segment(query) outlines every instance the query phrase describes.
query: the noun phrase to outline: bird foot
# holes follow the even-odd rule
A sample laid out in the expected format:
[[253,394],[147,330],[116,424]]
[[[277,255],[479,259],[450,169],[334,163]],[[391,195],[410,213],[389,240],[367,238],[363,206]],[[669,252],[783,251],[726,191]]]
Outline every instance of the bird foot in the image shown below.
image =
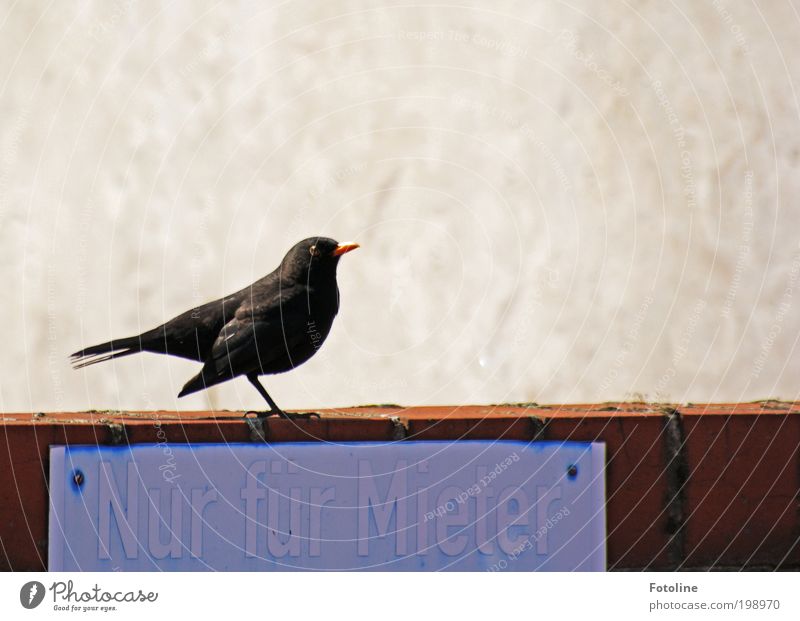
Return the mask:
[[279,414],[280,417],[290,420],[309,420],[313,418],[320,419],[320,415],[316,412],[294,413],[289,413],[281,411]]
[[289,420],[308,420],[315,417],[320,418],[319,414],[315,412],[299,413],[289,413],[282,410],[269,410],[267,411],[248,411],[244,414],[246,418],[249,414],[255,414],[257,418],[262,419],[271,416],[277,416]]

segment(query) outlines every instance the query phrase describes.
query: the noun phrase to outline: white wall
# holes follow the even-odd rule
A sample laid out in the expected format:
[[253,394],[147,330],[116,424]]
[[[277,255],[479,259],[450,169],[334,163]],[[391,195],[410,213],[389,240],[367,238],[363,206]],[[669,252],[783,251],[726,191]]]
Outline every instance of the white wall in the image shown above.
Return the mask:
[[687,401],[798,397],[800,161],[798,11],[787,2],[483,2],[481,8],[438,7],[422,2],[413,8],[352,2],[149,2],[121,1],[72,3],[22,2],[0,7],[0,281],[3,287],[0,407],[7,412],[99,408],[260,408],[257,393],[243,379],[178,402],[174,395],[199,365],[148,354],[73,372],[66,357],[81,346],[137,333],[203,301],[232,292],[273,269],[291,243],[321,233],[364,245],[340,264],[341,311],[329,340],[313,360],[294,372],[264,381],[284,408],[364,403],[563,402],[633,398]]

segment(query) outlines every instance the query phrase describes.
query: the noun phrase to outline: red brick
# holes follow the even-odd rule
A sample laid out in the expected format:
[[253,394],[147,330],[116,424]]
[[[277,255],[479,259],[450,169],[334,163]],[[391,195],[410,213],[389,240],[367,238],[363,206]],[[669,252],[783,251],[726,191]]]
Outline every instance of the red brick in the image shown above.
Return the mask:
[[550,420],[544,439],[571,441],[600,441],[606,443],[607,539],[608,569],[633,568],[665,569],[672,564],[669,552],[670,535],[667,531],[668,516],[666,511],[667,483],[663,444],[664,417],[660,412],[637,414],[606,413],[604,418],[593,417],[561,418]]
[[786,566],[797,566],[800,562],[800,548],[797,544],[800,533],[798,494],[800,490],[800,415],[772,411],[763,414],[714,415],[686,414],[684,420],[685,452],[689,468],[689,477],[686,488],[687,517],[685,550],[687,566],[773,566],[784,558]]
[[441,420],[433,419],[415,419],[408,420],[408,440],[476,440],[480,439],[531,440],[535,429],[534,423],[528,418],[492,418],[480,419],[468,418],[464,419],[456,418],[449,418]]
[[[668,481],[664,407],[647,404],[510,405],[406,408],[374,406],[321,411],[322,419],[292,421],[270,418],[264,423],[269,441],[391,441],[399,431],[392,417],[398,417],[407,427],[409,440],[497,439],[530,440],[538,430],[543,440],[600,441],[607,443],[607,508],[609,569],[674,568],[676,551],[687,553],[682,568],[710,567],[775,566],[786,557],[783,567],[800,567],[798,499],[800,495],[800,404],[772,402],[680,406],[686,443],[682,449],[689,473],[683,492],[685,522],[682,541],[668,534]],[[28,413],[3,415],[4,448],[0,449],[0,466],[6,474],[0,484],[0,569],[43,570],[46,562],[48,447],[53,444],[107,444],[118,441],[135,443],[168,442],[251,442],[251,430],[240,412],[92,412],[37,415]]]

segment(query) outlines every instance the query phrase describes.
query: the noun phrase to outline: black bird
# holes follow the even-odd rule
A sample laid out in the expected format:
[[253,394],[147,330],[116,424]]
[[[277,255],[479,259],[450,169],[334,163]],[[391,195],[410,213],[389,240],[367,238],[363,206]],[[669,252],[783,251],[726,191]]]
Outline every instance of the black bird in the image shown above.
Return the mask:
[[339,292],[335,276],[340,256],[359,247],[356,243],[340,244],[330,238],[316,237],[303,240],[290,249],[276,270],[247,287],[233,294],[185,312],[162,325],[139,335],[111,341],[83,349],[70,356],[76,368],[144,351],[177,356],[205,363],[202,370],[185,384],[178,397],[187,395],[242,375],[246,376],[271,407],[264,415],[275,414],[288,417],[276,404],[258,380],[258,376],[285,372],[307,361],[318,349],[328,335],[339,307]]

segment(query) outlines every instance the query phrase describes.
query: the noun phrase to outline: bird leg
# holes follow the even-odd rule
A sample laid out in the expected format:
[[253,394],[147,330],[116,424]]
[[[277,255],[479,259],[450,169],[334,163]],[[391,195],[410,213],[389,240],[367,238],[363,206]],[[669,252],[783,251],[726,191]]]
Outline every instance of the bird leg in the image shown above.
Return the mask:
[[258,380],[258,374],[248,374],[247,377],[250,382],[267,402],[270,407],[269,411],[265,413],[261,412],[257,413],[259,417],[266,417],[274,414],[280,416],[285,414],[277,405],[269,395],[268,393]]
[[289,420],[296,419],[308,419],[314,416],[319,417],[317,413],[301,414],[290,414],[281,410],[269,395],[263,386],[258,380],[258,374],[248,374],[247,377],[250,382],[267,402],[270,406],[270,410],[266,412],[255,412],[259,418],[265,418],[271,415],[275,415]]

